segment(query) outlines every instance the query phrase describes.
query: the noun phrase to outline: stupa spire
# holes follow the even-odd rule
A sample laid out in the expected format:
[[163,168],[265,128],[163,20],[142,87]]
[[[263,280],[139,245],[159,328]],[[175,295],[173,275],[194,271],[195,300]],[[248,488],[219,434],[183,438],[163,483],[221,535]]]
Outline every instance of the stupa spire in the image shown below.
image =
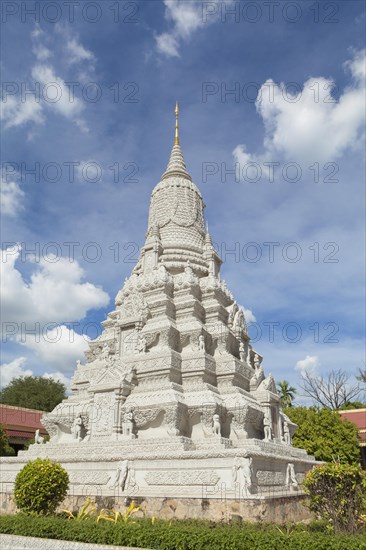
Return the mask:
[[191,181],[193,180],[187,170],[184,159],[180,144],[179,137],[179,109],[178,102],[176,102],[175,111],[175,133],[174,144],[171,153],[167,168],[161,178],[162,180],[166,179],[170,177],[182,177]]
[[175,138],[174,145],[179,145],[179,110],[178,101],[176,102],[175,113],[176,120],[175,133]]

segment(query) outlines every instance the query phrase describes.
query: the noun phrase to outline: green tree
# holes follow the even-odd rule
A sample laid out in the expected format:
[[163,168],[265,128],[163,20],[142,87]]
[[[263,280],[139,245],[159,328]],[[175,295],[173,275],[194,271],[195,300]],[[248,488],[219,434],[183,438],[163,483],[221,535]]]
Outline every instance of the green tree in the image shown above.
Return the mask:
[[366,408],[366,403],[365,403],[358,401],[354,401],[352,402],[348,402],[343,405],[338,409],[340,410],[349,410]]
[[277,391],[279,395],[281,401],[281,405],[285,407],[291,407],[296,393],[296,388],[290,385],[288,381],[284,380],[285,381],[278,382],[277,385]]
[[325,408],[322,409],[315,407],[308,408],[304,407],[291,407],[286,410],[286,413],[292,421],[298,425],[298,427],[293,437],[293,442],[294,446],[306,449],[308,453],[314,455],[317,460],[329,462],[336,459],[343,463],[355,464],[360,462],[360,452],[358,444],[358,432],[356,426],[347,420],[341,418],[338,412]]
[[0,391],[0,403],[9,405],[41,410],[48,412],[53,410],[55,406],[61,402],[66,397],[65,393],[66,389],[64,384],[58,381],[38,376],[24,376],[26,377],[13,378],[8,385]]
[[10,446],[8,438],[3,426],[0,423],[0,456],[12,456],[16,455],[14,449]]

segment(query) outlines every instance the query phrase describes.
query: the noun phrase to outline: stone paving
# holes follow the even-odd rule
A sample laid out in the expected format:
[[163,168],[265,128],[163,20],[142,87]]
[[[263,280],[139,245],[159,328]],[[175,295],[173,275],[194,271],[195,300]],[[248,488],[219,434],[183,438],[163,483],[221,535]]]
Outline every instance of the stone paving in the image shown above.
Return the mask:
[[0,546],[1,550],[79,550],[147,550],[145,549],[107,545],[103,545],[83,543],[58,540],[46,539],[32,537],[28,537],[0,534]]

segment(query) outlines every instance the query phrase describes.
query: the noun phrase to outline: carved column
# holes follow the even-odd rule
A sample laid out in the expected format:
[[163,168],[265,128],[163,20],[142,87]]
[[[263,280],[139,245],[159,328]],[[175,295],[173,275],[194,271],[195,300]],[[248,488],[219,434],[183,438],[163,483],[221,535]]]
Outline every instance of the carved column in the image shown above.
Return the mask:
[[121,403],[123,399],[123,396],[121,391],[120,388],[114,390],[115,397],[114,414],[114,422],[112,431],[113,437],[114,439],[118,439],[119,433],[120,435],[122,431],[121,420]]

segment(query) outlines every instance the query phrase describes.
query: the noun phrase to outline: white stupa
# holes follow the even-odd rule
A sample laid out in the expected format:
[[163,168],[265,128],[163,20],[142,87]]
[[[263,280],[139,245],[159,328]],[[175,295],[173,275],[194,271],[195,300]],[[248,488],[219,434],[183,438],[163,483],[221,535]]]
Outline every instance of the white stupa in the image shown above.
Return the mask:
[[37,456],[48,457],[59,461],[69,470],[72,495],[130,496],[148,498],[223,499],[227,500],[266,498],[270,496],[299,494],[304,473],[316,463],[305,451],[292,446],[291,439],[296,427],[282,411],[272,375],[266,376],[262,367],[262,357],[250,344],[244,313],[220,276],[221,261],[205,226],[203,200],[185,165],[178,134],[178,107],[176,107],[176,130],[174,144],[166,171],[152,192],[147,233],[137,264],[117,295],[114,309],[103,323],[104,330],[100,337],[90,343],[84,365],[79,360],[72,382],[72,395],[42,419],[51,437],[50,443],[34,445],[16,458],[2,458],[1,470],[10,489],[16,473],[25,462]]

